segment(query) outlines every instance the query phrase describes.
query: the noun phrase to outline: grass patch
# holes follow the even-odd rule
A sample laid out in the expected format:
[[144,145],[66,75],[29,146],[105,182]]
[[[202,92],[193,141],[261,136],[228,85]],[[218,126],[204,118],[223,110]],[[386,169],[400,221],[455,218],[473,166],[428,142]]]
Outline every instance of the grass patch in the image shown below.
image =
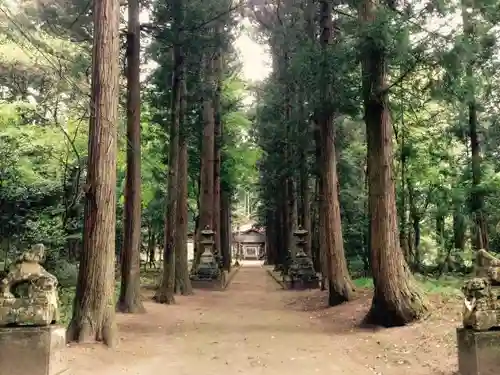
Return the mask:
[[[417,274],[415,278],[424,292],[431,294],[439,294],[451,296],[458,296],[462,295],[461,288],[464,282],[467,277],[462,275],[444,275],[439,279],[431,277],[422,276]],[[357,278],[353,280],[354,283],[357,288],[373,289],[373,282],[372,278],[366,277],[361,278]]]
[[443,275],[440,279],[419,275],[415,275],[416,280],[421,286],[424,291],[431,294],[439,294],[449,296],[462,296],[461,288],[466,278],[462,275]]
[[373,284],[373,278],[363,277],[361,278],[357,278],[353,280],[355,287],[358,288],[373,289],[374,285]]

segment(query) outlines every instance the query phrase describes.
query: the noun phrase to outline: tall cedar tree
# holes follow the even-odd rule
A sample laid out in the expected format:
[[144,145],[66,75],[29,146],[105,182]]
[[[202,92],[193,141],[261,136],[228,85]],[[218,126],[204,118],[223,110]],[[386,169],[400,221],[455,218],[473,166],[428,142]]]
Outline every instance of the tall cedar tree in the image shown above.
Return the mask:
[[[214,215],[213,211],[214,199],[214,171],[215,129],[213,98],[213,59],[210,53],[204,53],[204,59],[205,69],[204,73],[203,102],[202,114],[204,123],[201,150],[200,181],[200,188],[199,207],[200,211],[197,237],[199,242],[200,238],[199,234],[201,230],[207,227],[212,228]],[[196,260],[196,264],[198,263],[203,250],[198,242]]]
[[84,214],[83,250],[81,256],[73,314],[67,333],[68,341],[86,342],[101,341],[110,346],[116,344],[116,329],[114,299],[114,271],[115,249],[116,207],[116,172],[119,83],[119,0],[102,0],[93,2],[94,33],[92,63],[91,110],[89,129],[87,177],[85,187],[86,196]]
[[145,312],[140,293],[140,256],[141,234],[141,174],[140,111],[140,30],[139,16],[140,8],[138,0],[129,0],[128,5],[127,61],[127,155],[124,215],[124,241],[121,256],[121,288],[117,307],[118,311],[128,313],[138,313]]
[[160,284],[154,298],[157,303],[171,304],[175,303],[175,256],[177,221],[178,191],[179,128],[180,129],[179,121],[181,98],[181,81],[183,60],[180,36],[180,30],[182,26],[182,4],[181,0],[172,1],[174,44],[174,65],[172,81],[172,89],[171,112],[168,177],[167,186],[168,186],[167,205],[165,212],[164,231],[164,243],[163,272]]
[[471,199],[471,210],[475,225],[474,232],[473,245],[476,250],[488,248],[488,234],[484,209],[484,195],[481,189],[481,150],[478,132],[478,115],[474,79],[475,59],[471,52],[474,50],[474,19],[469,13],[468,9],[474,9],[474,4],[469,0],[462,0],[462,13],[463,29],[466,42],[469,44],[466,53],[464,53],[466,62],[466,81],[469,85],[467,94],[468,122],[469,128],[471,159],[472,182]]
[[[320,191],[320,205],[319,212],[322,231],[320,231],[320,243],[324,246],[322,251],[326,254],[329,288],[329,305],[333,306],[352,299],[354,292],[354,287],[348,269],[344,251],[338,191],[338,184],[336,155],[334,141],[335,133],[334,128],[333,113],[329,80],[325,76],[322,92],[323,102],[318,114],[319,139],[320,145],[319,149],[320,155],[319,165],[320,169],[319,187]],[[320,11],[321,43],[323,54],[323,72],[327,72],[327,49],[331,41],[332,23],[331,16],[332,12],[330,0],[320,1],[321,13]]]
[[328,274],[328,266],[325,242],[325,236],[321,235],[324,227],[323,221],[325,216],[320,213],[321,205],[321,191],[323,190],[321,177],[322,169],[322,147],[321,134],[319,122],[315,121],[312,121],[313,132],[313,136],[315,143],[315,152],[314,154],[316,162],[316,166],[315,171],[316,175],[315,192],[315,200],[315,213],[313,223],[316,225],[312,234],[315,242],[316,254],[316,264],[317,270],[319,270],[321,274],[321,290],[326,290],[326,278]]
[[[290,91],[289,82],[287,78],[287,74],[289,70],[289,53],[287,49],[290,46],[283,45],[275,47],[278,52],[278,57],[276,66],[278,74],[278,79],[283,89],[283,108],[285,127],[285,141],[283,149],[283,158],[286,164],[290,164],[291,149],[289,141],[291,123],[290,119],[291,115]],[[290,250],[293,257],[295,246],[294,248],[293,233],[294,228],[293,215],[293,199],[290,198],[293,193],[293,181],[291,181],[290,172],[287,167],[282,173],[281,177],[283,189],[283,193],[281,199],[282,211],[282,237],[286,251]],[[279,14],[279,10],[276,10],[277,14]]]
[[232,235],[231,230],[231,210],[230,193],[225,188],[221,187],[221,249],[221,253],[223,257],[223,269],[229,272],[231,269],[232,260],[231,247],[231,239]]
[[[312,236],[311,229],[310,190],[309,183],[308,156],[308,145],[310,140],[307,132],[306,135],[302,133],[300,139],[301,139],[299,147],[300,149],[300,176],[299,174],[301,207],[300,212],[300,223],[304,230],[306,230],[309,234],[306,239],[306,243],[304,245],[305,252],[310,256],[312,256],[311,249],[311,240]],[[304,109],[303,98],[299,94],[299,102],[298,104],[302,110]],[[300,130],[303,132],[303,129]]]
[[388,327],[404,325],[424,316],[428,310],[425,300],[416,286],[400,247],[398,231],[394,184],[392,172],[393,155],[392,144],[392,128],[390,120],[387,84],[387,57],[384,50],[367,30],[376,22],[378,4],[372,0],[364,0],[359,10],[360,24],[365,28],[364,42],[361,46],[362,66],[362,91],[365,113],[365,121],[367,130],[368,190],[370,226],[371,265],[375,289],[371,308],[366,318],[366,322]]
[[180,125],[179,138],[178,180],[179,189],[178,194],[177,219],[176,246],[176,255],[175,278],[176,292],[185,295],[189,295],[193,293],[188,270],[187,238],[188,226],[188,159],[187,136],[187,129],[185,119],[187,102],[187,93],[185,72],[184,67],[181,68],[180,87],[181,90],[180,99],[179,127]]
[[[221,101],[222,81],[222,75],[223,71],[222,62],[222,46],[219,46],[214,57],[214,73],[216,84],[213,102],[214,110],[214,172],[213,215],[213,228],[215,232],[214,238],[216,251],[221,253],[221,167],[221,157],[222,135]],[[219,39],[222,39],[223,25],[222,20],[217,20],[216,32]]]

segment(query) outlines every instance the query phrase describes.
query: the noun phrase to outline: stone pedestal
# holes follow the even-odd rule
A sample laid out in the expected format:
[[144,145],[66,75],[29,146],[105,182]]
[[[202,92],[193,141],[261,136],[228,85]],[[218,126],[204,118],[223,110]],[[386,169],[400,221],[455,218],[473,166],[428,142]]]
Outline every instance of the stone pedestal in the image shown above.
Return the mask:
[[222,291],[224,288],[224,284],[221,278],[213,280],[191,280],[191,282],[192,288],[197,289],[211,290]]
[[496,375],[500,374],[500,331],[483,331],[479,332],[470,329],[458,328],[457,331],[459,370],[460,375]]
[[223,291],[225,288],[226,284],[225,280],[226,280],[227,271],[223,271],[220,276],[219,278],[211,280],[201,280],[193,279],[191,280],[191,284],[194,289],[199,289],[210,290]]
[[0,327],[0,375],[68,375],[68,367],[63,351],[66,347],[65,328],[54,325],[49,326],[37,327],[31,326],[9,327]]
[[319,280],[308,280],[310,281],[295,280],[292,282],[291,280],[287,280],[285,281],[286,289],[301,290],[318,289],[320,285],[319,284]]
[[[314,279],[306,281],[299,279],[292,280],[289,276],[285,276],[282,282],[281,282],[284,289],[293,290],[303,290],[318,289],[320,286],[319,279]],[[279,278],[279,276],[276,278],[275,279]]]

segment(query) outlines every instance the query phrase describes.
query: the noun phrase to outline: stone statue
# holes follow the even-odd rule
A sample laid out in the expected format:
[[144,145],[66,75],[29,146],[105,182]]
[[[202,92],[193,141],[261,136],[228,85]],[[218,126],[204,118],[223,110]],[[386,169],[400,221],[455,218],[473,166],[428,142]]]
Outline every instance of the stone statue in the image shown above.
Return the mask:
[[500,302],[498,298],[500,297],[500,260],[495,257],[483,249],[477,252],[477,268],[476,272],[478,276],[470,280],[466,281],[462,289],[464,294],[463,323],[465,328],[471,328],[477,331],[485,331],[493,328],[500,327]]
[[59,319],[58,301],[57,288],[58,282],[57,278],[45,270],[40,263],[43,262],[45,255],[45,248],[43,244],[39,244],[32,246],[31,250],[23,252],[21,255],[11,267],[9,272],[5,278],[0,282],[0,326],[15,325],[28,325],[43,326],[56,323]]

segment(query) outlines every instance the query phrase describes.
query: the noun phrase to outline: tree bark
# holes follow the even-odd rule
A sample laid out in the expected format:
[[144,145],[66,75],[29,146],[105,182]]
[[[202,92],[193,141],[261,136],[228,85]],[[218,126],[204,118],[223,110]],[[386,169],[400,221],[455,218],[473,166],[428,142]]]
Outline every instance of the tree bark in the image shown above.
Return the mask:
[[191,295],[193,292],[189,275],[187,244],[188,232],[188,164],[187,133],[187,128],[185,120],[187,92],[186,87],[185,72],[183,68],[180,80],[180,90],[181,88],[180,101],[179,126],[180,126],[179,137],[178,181],[179,194],[178,199],[177,213],[176,250],[175,283],[177,292],[183,295]]
[[299,108],[299,117],[301,120],[301,124],[298,130],[299,134],[299,143],[300,153],[299,157],[300,171],[299,181],[300,187],[300,224],[308,233],[304,247],[304,251],[310,256],[312,256],[311,249],[311,241],[312,236],[311,229],[311,213],[310,190],[310,177],[308,161],[308,157],[310,149],[309,147],[311,140],[311,133],[309,129],[309,125],[306,120],[305,105],[305,98],[300,87],[297,96],[297,105]]
[[[214,138],[215,132],[213,98],[213,62],[211,57],[207,53],[204,57],[206,66],[204,79],[203,108],[203,123],[204,121],[200,171],[201,176],[200,181],[200,209],[199,230],[197,234],[197,242],[200,242],[199,232],[208,226],[212,229],[214,214],[214,152],[215,142]],[[198,263],[202,247],[198,243],[196,258],[196,265]]]
[[288,252],[292,245],[290,242],[290,219],[288,199],[289,194],[287,180],[284,175],[282,179],[284,188],[283,195],[280,200],[280,204],[281,208],[280,213],[281,213],[280,222],[280,226],[281,232],[280,234],[282,246],[282,255],[281,259],[284,265],[289,254]]
[[[371,308],[366,318],[366,322],[386,326],[401,326],[424,316],[428,310],[427,304],[417,287],[409,270],[400,246],[398,233],[395,191],[392,169],[393,158],[392,133],[388,103],[388,97],[386,77],[387,65],[385,51],[378,46],[378,41],[374,40],[372,35],[365,35],[365,41],[362,45],[362,86],[367,132],[368,171],[369,177],[369,196],[371,264],[374,283],[374,295]],[[371,0],[366,0],[360,5],[359,16],[361,24],[368,27],[376,21],[377,3]]]
[[[480,186],[482,178],[481,175],[481,155],[480,144],[478,134],[478,124],[477,107],[474,80],[474,62],[475,58],[469,52],[465,54],[467,84],[470,84],[467,88],[467,99],[469,134],[470,138],[471,150],[472,188],[471,195],[471,211],[475,225],[473,232],[474,237],[472,242],[475,250],[483,249],[487,249],[489,244],[488,234],[484,211],[484,195]],[[462,0],[462,15],[464,35],[468,44],[469,51],[473,48],[475,27],[473,18],[469,15],[468,8],[474,8],[470,0]]]
[[[222,136],[222,121],[221,104],[222,82],[222,75],[223,71],[222,66],[222,59],[221,48],[219,48],[214,57],[214,75],[216,80],[216,84],[213,101],[214,115],[214,161],[213,165],[214,171],[214,175],[213,210],[213,229],[215,233],[214,238],[216,251],[222,253],[221,248],[221,222],[222,218],[221,213],[221,158]],[[222,37],[223,25],[221,21],[217,22],[216,32],[219,37]]]
[[266,257],[266,264],[271,265],[276,265],[276,259],[273,236],[274,236],[274,232],[273,213],[271,210],[267,209],[265,219],[265,226],[266,230],[265,235]]
[[156,237],[155,239],[156,235],[155,233],[152,229],[152,224],[150,224],[148,230],[149,234],[148,249],[148,262],[150,266],[150,268],[156,268]]
[[323,232],[325,251],[327,255],[328,267],[329,295],[329,305],[334,306],[350,300],[354,297],[354,286],[350,277],[345,256],[343,241],[340,210],[337,184],[338,182],[336,169],[337,165],[335,151],[333,121],[331,117],[322,120],[321,127],[322,159],[320,164],[322,168],[321,176],[320,205],[319,215],[322,216]]
[[181,90],[183,59],[180,35],[180,31],[182,24],[181,16],[182,12],[181,8],[182,4],[181,0],[176,0],[172,5],[174,17],[173,25],[175,40],[173,49],[174,51],[174,65],[172,81],[171,117],[170,132],[169,155],[169,162],[167,188],[167,204],[165,214],[163,272],[160,284],[154,298],[157,303],[171,304],[175,304],[175,256],[178,196],[179,141],[179,121],[181,98]]
[[[290,251],[291,249],[292,258],[295,258],[295,256],[297,249],[294,232],[297,227],[298,219],[297,200],[294,180],[293,176],[288,176],[287,179],[288,190],[287,188],[288,196],[288,211],[289,217],[288,221],[289,225],[288,234],[288,240]],[[288,160],[292,159],[291,152],[289,152]]]
[[[364,240],[363,263],[365,276],[371,273],[371,263],[370,259],[371,255],[371,247],[370,240],[371,224],[370,220],[369,203],[367,198],[364,203],[364,219],[366,226],[364,233]],[[369,184],[368,156],[367,154],[365,166],[364,187],[363,193],[364,191],[365,196],[368,196]]]
[[223,269],[229,271],[230,273],[232,261],[231,247],[232,237],[231,222],[230,218],[231,214],[231,208],[229,192],[222,190],[221,195],[221,226],[220,230],[221,234],[221,254],[223,258]]
[[114,302],[114,274],[116,211],[116,173],[119,77],[119,4],[117,0],[102,0],[93,3],[94,34],[92,65],[91,112],[89,127],[88,160],[84,217],[83,251],[81,255],[73,314],[67,333],[67,340],[81,342],[103,341],[107,346],[114,346],[116,342],[116,328]]
[[316,168],[316,200],[317,222],[315,233],[315,237],[317,240],[318,258],[318,262],[321,270],[322,278],[321,288],[322,290],[326,289],[326,279],[329,274],[327,256],[327,249],[324,235],[321,234],[326,232],[325,231],[324,215],[321,214],[321,209],[322,191],[324,191],[323,184],[323,180],[321,177],[323,167],[322,162],[323,162],[320,125],[315,122],[314,131],[315,148]]
[[[304,247],[305,252],[310,256],[312,256],[311,247],[312,238],[311,227],[310,193],[309,182],[309,174],[307,170],[306,160],[302,161],[303,165],[301,171],[301,195],[302,201],[301,208],[301,224],[304,230],[308,231],[308,235]],[[305,159],[305,156],[302,157]]]
[[408,264],[411,260],[410,248],[408,240],[407,232],[407,211],[406,192],[406,188],[405,184],[406,180],[407,163],[406,138],[406,132],[403,123],[401,130],[401,147],[400,152],[401,164],[401,185],[400,189],[401,205],[399,212],[400,218],[400,231],[399,229],[400,242],[405,258],[405,259]]
[[[350,277],[344,251],[338,192],[337,164],[334,141],[335,136],[329,79],[326,75],[323,79],[324,83],[323,92],[323,104],[317,115],[320,146],[319,150],[320,156],[318,163],[320,167],[319,184],[320,207],[319,208],[320,222],[322,226],[322,241],[328,264],[329,300],[329,305],[333,306],[352,299],[354,295],[354,286]],[[320,1],[321,9],[321,43],[323,51],[323,65],[327,63],[326,47],[330,44],[332,24],[331,16],[332,12],[331,3],[327,0]],[[326,74],[326,66],[323,67],[323,74]]]
[[411,263],[410,264],[414,272],[420,270],[421,266],[420,239],[420,224],[423,214],[421,214],[416,205],[415,198],[415,193],[412,181],[408,178],[407,184],[409,196],[409,200],[410,216],[412,226],[413,234],[413,239],[412,243],[409,239],[409,244],[411,244],[412,248],[410,251],[412,255]]
[[322,272],[322,267],[320,255],[319,234],[319,228],[318,209],[319,211],[318,202],[318,187],[317,178],[315,178],[314,186],[314,191],[312,196],[311,215],[311,247],[312,257],[314,265],[316,272]]
[[140,293],[140,257],[141,235],[141,173],[140,112],[140,32],[139,13],[140,9],[138,0],[129,0],[128,7],[127,59],[127,81],[128,85],[127,96],[127,160],[124,214],[124,240],[121,255],[121,285],[119,298],[117,306],[118,311],[126,313],[141,313],[145,312]]
[[463,251],[465,249],[466,237],[466,224],[465,219],[462,213],[458,207],[455,207],[453,214],[453,240],[454,248],[459,249]]

